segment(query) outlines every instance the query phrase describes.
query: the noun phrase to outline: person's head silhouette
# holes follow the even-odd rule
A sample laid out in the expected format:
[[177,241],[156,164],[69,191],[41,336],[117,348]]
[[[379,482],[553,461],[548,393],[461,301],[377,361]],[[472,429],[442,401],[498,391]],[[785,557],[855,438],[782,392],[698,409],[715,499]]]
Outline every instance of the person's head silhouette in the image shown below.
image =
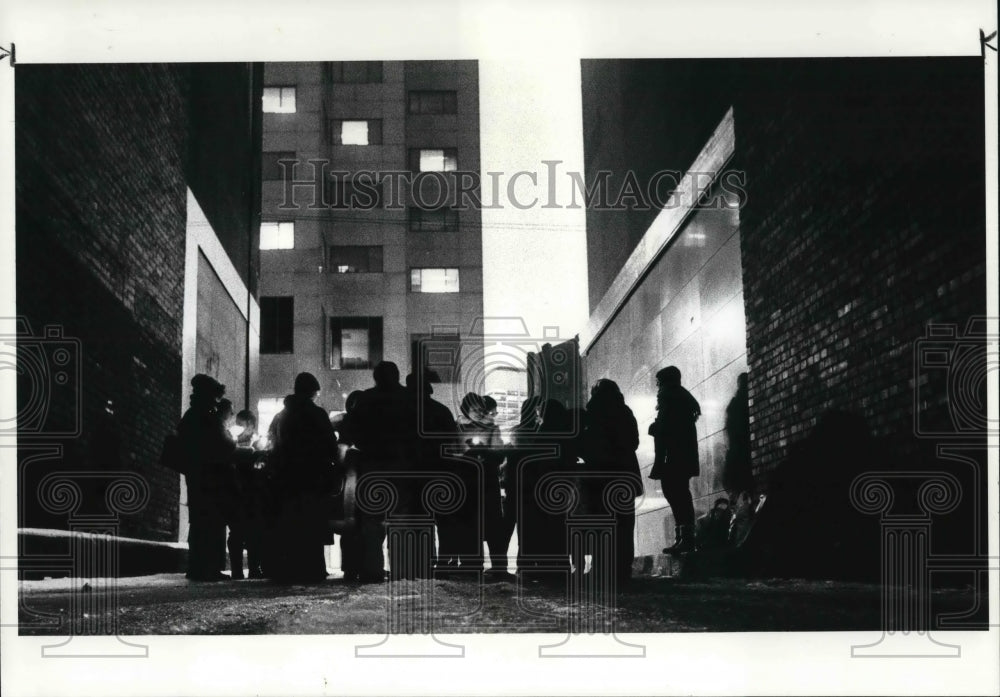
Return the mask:
[[394,362],[388,361],[382,361],[373,369],[373,378],[377,387],[389,387],[399,384],[400,373],[398,367]]
[[669,366],[662,369],[656,373],[656,377],[657,383],[661,386],[679,386],[681,383],[681,371],[675,366]]
[[294,395],[312,400],[320,391],[320,385],[316,377],[312,373],[304,372],[296,376],[294,386]]

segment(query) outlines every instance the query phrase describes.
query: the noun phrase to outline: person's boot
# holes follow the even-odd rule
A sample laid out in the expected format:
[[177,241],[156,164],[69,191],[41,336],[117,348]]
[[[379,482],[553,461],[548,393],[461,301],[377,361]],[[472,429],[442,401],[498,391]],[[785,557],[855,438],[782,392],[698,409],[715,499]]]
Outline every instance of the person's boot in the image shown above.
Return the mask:
[[688,525],[681,525],[676,527],[675,532],[675,541],[673,545],[663,549],[664,554],[676,555],[693,552],[695,548],[692,531],[692,526]]

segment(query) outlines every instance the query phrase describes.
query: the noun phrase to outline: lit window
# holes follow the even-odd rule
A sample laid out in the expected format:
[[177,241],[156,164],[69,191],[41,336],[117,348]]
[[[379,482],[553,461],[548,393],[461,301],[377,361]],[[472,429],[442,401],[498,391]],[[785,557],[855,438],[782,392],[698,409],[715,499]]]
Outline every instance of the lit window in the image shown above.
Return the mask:
[[331,137],[333,145],[382,145],[382,123],[381,119],[357,120],[344,120],[338,119],[331,121]]
[[295,87],[265,87],[263,91],[263,113],[296,113],[296,92]]
[[445,172],[457,170],[457,150],[453,148],[443,149],[411,149],[409,153],[409,165],[411,171],[420,172],[428,172],[432,171]]
[[331,246],[329,250],[329,264],[334,273],[381,273],[383,269],[383,250],[381,246]]
[[331,369],[369,369],[378,364],[382,359],[383,330],[381,317],[330,317],[330,350],[328,361]]
[[260,250],[294,249],[294,222],[262,222],[260,228]]
[[419,268],[411,270],[411,291],[422,293],[454,293],[459,292],[459,270],[455,268]]
[[284,408],[283,397],[275,398],[263,398],[259,399],[257,404],[258,428],[258,433],[264,435],[268,434],[269,428],[275,416]]

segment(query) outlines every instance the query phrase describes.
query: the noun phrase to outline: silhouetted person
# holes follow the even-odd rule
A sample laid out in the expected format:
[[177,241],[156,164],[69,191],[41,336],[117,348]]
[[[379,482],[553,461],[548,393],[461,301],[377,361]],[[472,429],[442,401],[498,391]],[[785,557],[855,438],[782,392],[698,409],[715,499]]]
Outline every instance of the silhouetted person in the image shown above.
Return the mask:
[[753,492],[754,486],[750,455],[750,439],[748,377],[747,373],[740,373],[737,382],[737,392],[726,407],[725,428],[727,439],[727,449],[723,472],[723,485],[734,501],[742,492]]
[[634,545],[635,512],[634,499],[642,495],[643,491],[636,451],[639,445],[639,434],[636,420],[617,384],[609,379],[601,379],[594,384],[586,410],[582,452],[589,476],[584,481],[592,511],[614,519],[613,554],[604,559],[614,566],[609,570],[601,569],[602,557],[601,550],[595,550],[592,573],[598,578],[613,574],[620,589],[631,580]]
[[226,522],[223,510],[228,470],[236,445],[224,430],[223,423],[216,412],[217,403],[224,393],[225,387],[206,374],[196,374],[191,381],[190,406],[181,419],[177,431],[188,462],[186,478],[189,518],[189,553],[187,578],[198,581],[216,581],[228,579],[220,570],[225,566],[226,542]]
[[264,455],[258,447],[257,417],[251,410],[243,410],[235,415],[234,423],[236,432],[235,473],[237,497],[234,510],[229,522],[230,531],[228,542],[232,578],[239,579],[244,577],[242,564],[243,550],[247,551],[248,574],[251,579],[263,577],[262,549],[263,545],[266,482],[262,459]]
[[433,385],[441,380],[435,371],[424,368],[407,376],[406,383],[411,407],[414,411],[409,420],[417,430],[414,434],[414,447],[410,463],[414,475],[405,482],[407,492],[404,511],[412,520],[425,522],[417,524],[423,529],[414,529],[412,535],[416,546],[412,551],[414,558],[406,561],[401,573],[404,577],[430,578],[435,564],[441,565],[441,558],[435,550],[433,536],[425,538],[427,525],[432,521],[437,527],[442,546],[447,550],[454,519],[460,513],[446,514],[426,508],[423,496],[432,485],[444,475],[451,473],[460,474],[459,465],[453,456],[447,456],[445,450],[455,450],[458,444],[457,430],[454,417],[448,408],[433,398]]
[[457,420],[460,438],[465,449],[466,466],[477,463],[467,478],[479,496],[467,509],[463,529],[477,532],[476,557],[468,559],[468,563],[481,570],[483,542],[488,545],[491,561],[491,577],[500,581],[507,575],[507,550],[503,540],[503,520],[499,466],[503,460],[502,447],[499,430],[491,421],[488,407],[484,398],[474,393],[467,393],[460,404],[461,414]]
[[[333,421],[338,438],[338,460],[345,473],[354,470],[358,478],[363,472],[360,451],[355,447],[357,426],[357,406],[363,394],[359,389],[350,393],[345,401],[345,412]],[[365,514],[359,510],[355,511],[355,528],[341,535],[340,541],[341,549],[341,567],[346,581],[359,581],[363,570],[363,543],[362,532]]]
[[491,447],[495,449],[496,466],[496,495],[498,499],[498,508],[488,512],[496,518],[487,518],[487,543],[490,547],[491,563],[491,572],[496,575],[498,580],[512,580],[513,576],[509,572],[509,548],[515,525],[515,517],[507,501],[506,467],[507,449],[500,435],[500,429],[495,423],[498,410],[498,405],[495,399],[488,395],[483,395],[484,421],[492,430],[493,434]]
[[574,485],[571,477],[576,468],[578,441],[573,431],[573,419],[571,414],[558,400],[550,399],[543,403],[541,420],[536,441],[537,445],[551,450],[552,454],[534,458],[523,464],[520,472],[523,496],[527,497],[522,508],[524,559],[527,566],[541,566],[547,573],[537,574],[536,578],[558,581],[565,579],[564,572],[569,570],[569,554],[566,523],[567,512],[563,510],[563,498],[558,489]]
[[221,511],[230,533],[227,544],[230,554],[231,579],[240,579],[244,578],[242,563],[242,547],[237,558],[233,553],[232,542],[232,529],[240,527],[242,490],[236,472],[237,462],[242,454],[233,433],[235,422],[235,410],[231,401],[223,397],[217,402],[215,410],[216,416],[221,422],[225,435],[235,446],[231,459],[227,462],[222,481],[222,494],[220,500]]
[[665,497],[671,507],[676,526],[674,544],[664,549],[664,553],[675,554],[694,550],[694,507],[689,485],[690,478],[699,475],[699,459],[697,434],[695,423],[701,412],[699,403],[681,384],[681,371],[673,365],[656,372],[657,388],[657,416],[648,433],[654,437],[654,463],[648,478],[659,480]]
[[520,405],[520,422],[511,429],[506,450],[507,458],[500,471],[501,477],[501,485],[505,493],[503,502],[505,526],[517,532],[518,550],[517,564],[519,569],[525,566],[523,533],[524,529],[524,507],[531,505],[531,497],[525,496],[521,473],[530,455],[530,446],[536,442],[540,422],[539,413],[540,398],[532,395]]
[[272,453],[280,506],[277,530],[279,543],[273,550],[267,573],[276,580],[296,582],[311,582],[323,580],[327,576],[324,549],[328,536],[327,503],[335,483],[334,464],[337,452],[337,438],[326,411],[312,402],[321,389],[318,380],[311,373],[301,373],[295,379],[294,394],[285,399],[285,409],[276,417],[278,421]]
[[408,495],[406,484],[397,476],[381,474],[408,470],[413,447],[414,426],[410,423],[413,411],[407,391],[399,382],[400,376],[398,368],[394,362],[383,361],[373,369],[375,386],[364,391],[359,399],[356,409],[355,445],[361,452],[361,468],[364,474],[359,480],[359,510],[364,514],[361,582],[382,582],[384,578],[384,560],[382,548],[386,533],[384,522],[385,514],[370,510],[365,513],[365,506],[373,508],[371,498],[367,493],[374,478],[383,479],[396,490],[397,510],[406,505],[402,499]]

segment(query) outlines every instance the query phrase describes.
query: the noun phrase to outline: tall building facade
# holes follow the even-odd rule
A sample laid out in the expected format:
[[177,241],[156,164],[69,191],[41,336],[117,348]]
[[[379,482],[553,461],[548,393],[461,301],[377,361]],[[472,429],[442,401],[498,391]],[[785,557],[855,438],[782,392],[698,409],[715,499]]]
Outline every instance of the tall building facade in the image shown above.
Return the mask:
[[372,386],[372,368],[382,360],[396,362],[403,377],[420,364],[436,369],[442,382],[434,387],[435,397],[454,410],[469,383],[476,381],[482,342],[469,334],[476,319],[483,314],[481,213],[459,189],[477,194],[480,165],[478,70],[476,61],[371,61],[365,62],[273,63],[265,67],[263,143],[261,266],[261,418],[265,422],[277,411],[299,372],[312,372],[323,387],[319,400],[328,410],[341,410],[349,393]]
[[[697,513],[703,514],[731,487],[727,410],[737,396],[738,375],[749,374],[750,466],[759,490],[828,414],[849,414],[864,421],[890,468],[950,471],[963,488],[958,508],[935,523],[935,545],[953,532],[947,543],[954,553],[982,554],[972,533],[985,523],[976,513],[985,503],[985,323],[985,217],[983,67],[978,58],[931,59],[749,60],[584,60],[582,74],[586,176],[589,189],[605,176],[603,207],[600,190],[586,213],[591,321],[580,339],[589,382],[605,376],[618,381],[641,426],[640,462],[645,474],[652,465],[653,439],[644,433],[656,415],[655,372],[673,364],[702,407],[698,428],[701,475],[691,481]],[[648,480],[637,518],[638,554],[655,554],[673,534],[673,518],[656,482]],[[835,472],[803,472],[820,492]],[[938,447],[968,443],[964,464]],[[839,502],[849,510],[846,492],[838,492]]]

